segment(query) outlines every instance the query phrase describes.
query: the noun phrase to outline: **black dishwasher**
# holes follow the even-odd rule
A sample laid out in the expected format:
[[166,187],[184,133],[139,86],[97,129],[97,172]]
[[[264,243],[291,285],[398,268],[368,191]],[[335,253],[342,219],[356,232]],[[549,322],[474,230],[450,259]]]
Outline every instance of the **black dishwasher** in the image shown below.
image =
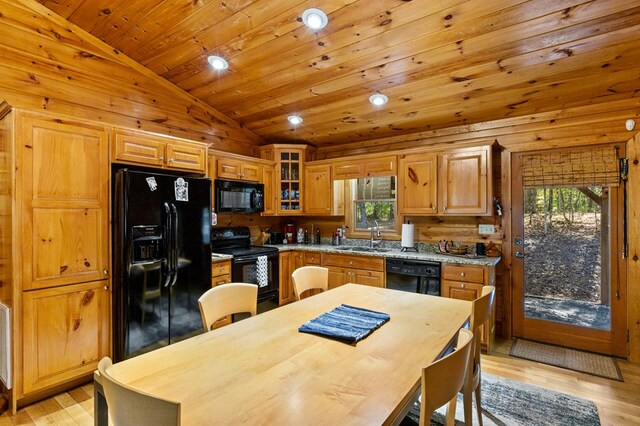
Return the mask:
[[404,291],[440,296],[440,262],[415,260],[411,259],[387,258],[386,263],[386,288]]

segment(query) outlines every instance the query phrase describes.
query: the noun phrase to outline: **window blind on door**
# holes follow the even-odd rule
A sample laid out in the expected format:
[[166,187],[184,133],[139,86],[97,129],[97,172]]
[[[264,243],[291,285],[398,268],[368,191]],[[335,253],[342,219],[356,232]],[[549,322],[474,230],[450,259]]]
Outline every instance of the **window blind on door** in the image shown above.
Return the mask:
[[521,163],[523,180],[524,188],[547,187],[618,186],[620,180],[619,175],[619,160],[615,146],[581,148],[551,151],[542,153],[523,154]]

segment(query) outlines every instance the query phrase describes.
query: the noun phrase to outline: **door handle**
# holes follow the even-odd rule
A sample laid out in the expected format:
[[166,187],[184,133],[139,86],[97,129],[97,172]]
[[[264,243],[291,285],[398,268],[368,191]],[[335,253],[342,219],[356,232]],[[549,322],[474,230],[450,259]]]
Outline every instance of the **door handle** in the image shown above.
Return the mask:
[[172,279],[171,254],[171,249],[172,245],[171,241],[172,237],[172,219],[169,204],[165,202],[163,206],[165,211],[165,233],[164,237],[165,253],[166,264],[165,277],[163,286],[167,288],[170,284]]
[[524,254],[522,252],[518,251],[515,252],[515,257],[518,258],[524,258]]
[[173,234],[172,238],[171,261],[172,267],[171,265],[173,276],[170,284],[172,287],[176,284],[178,276],[178,250],[177,246],[178,236],[178,231],[179,223],[177,209],[175,204],[171,203],[172,224],[172,230]]

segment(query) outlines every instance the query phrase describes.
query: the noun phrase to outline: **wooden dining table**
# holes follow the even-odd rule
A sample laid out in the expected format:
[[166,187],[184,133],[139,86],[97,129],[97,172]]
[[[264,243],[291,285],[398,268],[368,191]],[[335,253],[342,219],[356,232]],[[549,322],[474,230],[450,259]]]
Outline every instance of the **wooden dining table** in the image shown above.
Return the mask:
[[[348,284],[124,361],[114,364],[110,373],[118,380],[138,390],[181,403],[182,425],[233,424],[283,425],[348,424],[372,425],[391,424],[400,420],[419,391],[422,368],[439,358],[452,343],[458,331],[467,321],[471,312],[471,302],[355,284]],[[361,341],[352,344],[298,331],[300,325],[342,304],[346,304],[390,314],[390,320]],[[106,421],[106,412],[98,373],[96,379],[96,401],[102,397],[95,414],[96,425]]]

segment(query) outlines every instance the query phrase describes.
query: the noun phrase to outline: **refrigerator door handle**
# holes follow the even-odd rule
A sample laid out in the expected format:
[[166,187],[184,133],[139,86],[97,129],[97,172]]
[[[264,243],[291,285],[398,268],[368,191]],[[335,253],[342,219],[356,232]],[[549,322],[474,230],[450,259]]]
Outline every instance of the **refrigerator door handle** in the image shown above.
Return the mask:
[[172,202],[171,207],[171,211],[173,220],[172,227],[172,237],[171,260],[172,274],[173,272],[172,280],[170,285],[173,286],[176,284],[178,276],[178,251],[177,247],[178,235],[178,230],[179,226],[178,215],[176,206]]
[[163,207],[165,211],[165,234],[166,268],[164,273],[164,281],[163,286],[168,287],[171,283],[173,271],[171,264],[171,249],[173,245],[171,240],[172,236],[172,219],[169,204],[165,202]]

